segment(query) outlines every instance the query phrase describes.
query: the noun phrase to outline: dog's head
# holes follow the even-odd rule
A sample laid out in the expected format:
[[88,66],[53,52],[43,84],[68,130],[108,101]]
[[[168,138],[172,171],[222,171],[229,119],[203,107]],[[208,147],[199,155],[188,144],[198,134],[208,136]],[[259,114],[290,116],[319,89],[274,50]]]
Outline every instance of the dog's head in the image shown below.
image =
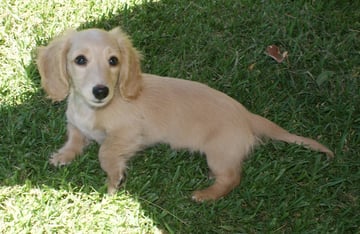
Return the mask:
[[83,98],[90,106],[95,107],[105,106],[114,96],[116,92],[120,92],[121,97],[127,100],[136,98],[140,93],[142,85],[142,78],[140,64],[140,54],[133,46],[127,35],[122,32],[120,28],[116,28],[108,32],[97,29],[90,29],[78,32],[72,31],[52,41],[48,46],[39,48],[37,62],[41,78],[42,86],[50,98],[55,101],[60,101],[65,99],[70,92],[74,92],[74,94]]

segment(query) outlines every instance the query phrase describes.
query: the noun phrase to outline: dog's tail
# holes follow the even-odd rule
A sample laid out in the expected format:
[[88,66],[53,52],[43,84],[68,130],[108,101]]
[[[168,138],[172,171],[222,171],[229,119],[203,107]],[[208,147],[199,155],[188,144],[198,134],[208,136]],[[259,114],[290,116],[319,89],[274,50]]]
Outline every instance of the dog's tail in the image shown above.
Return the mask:
[[267,119],[255,114],[251,114],[250,123],[251,121],[252,128],[256,136],[260,138],[265,137],[276,140],[283,141],[289,143],[294,143],[316,151],[322,152],[326,154],[328,158],[334,158],[334,153],[325,146],[312,139],[292,134],[287,131],[276,124]]

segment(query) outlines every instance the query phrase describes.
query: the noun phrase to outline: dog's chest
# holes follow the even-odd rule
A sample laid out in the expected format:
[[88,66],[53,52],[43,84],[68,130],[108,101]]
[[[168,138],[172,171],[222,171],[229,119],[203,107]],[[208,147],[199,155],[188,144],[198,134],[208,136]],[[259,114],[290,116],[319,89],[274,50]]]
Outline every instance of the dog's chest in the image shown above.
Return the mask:
[[70,123],[80,130],[84,136],[85,135],[89,140],[94,140],[100,144],[104,141],[106,135],[104,130],[102,130],[96,127],[96,120],[94,110],[90,109],[90,108],[75,106],[70,106],[68,107],[67,116],[68,122]]

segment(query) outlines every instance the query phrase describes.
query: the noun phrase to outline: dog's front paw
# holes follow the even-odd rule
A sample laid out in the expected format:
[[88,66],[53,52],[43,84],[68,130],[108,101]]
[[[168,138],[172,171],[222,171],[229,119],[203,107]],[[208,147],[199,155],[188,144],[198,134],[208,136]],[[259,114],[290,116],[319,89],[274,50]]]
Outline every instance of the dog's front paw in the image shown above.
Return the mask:
[[108,177],[108,193],[109,195],[113,195],[116,194],[120,187],[122,186],[126,179],[126,173],[122,174],[121,174],[119,178],[116,180],[110,180]]
[[74,157],[74,155],[65,153],[64,153],[59,152],[52,155],[49,160],[50,164],[57,167],[62,166],[69,164],[70,164]]

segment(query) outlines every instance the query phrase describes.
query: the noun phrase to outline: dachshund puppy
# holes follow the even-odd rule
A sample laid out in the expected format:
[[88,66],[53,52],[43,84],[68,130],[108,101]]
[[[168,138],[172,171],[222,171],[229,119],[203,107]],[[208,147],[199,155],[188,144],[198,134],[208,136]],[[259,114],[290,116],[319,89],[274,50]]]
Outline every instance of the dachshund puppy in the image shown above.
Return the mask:
[[148,146],[158,143],[168,143],[174,148],[184,148],[194,151],[198,151],[206,155],[207,163],[215,180],[214,184],[206,189],[195,191],[192,196],[195,201],[216,200],[226,195],[240,183],[241,163],[262,137],[302,145],[308,148],[325,153],[329,157],[333,157],[332,151],[314,140],[292,134],[270,121],[249,111],[237,101],[222,93],[197,82],[142,73],[140,66],[140,54],[133,46],[127,35],[119,27],[109,31],[90,29],[77,32],[71,31],[52,41],[48,46],[39,48],[37,62],[41,78],[42,87],[53,101],[61,101],[67,98],[68,104],[66,113],[68,138],[64,146],[51,156],[50,163],[56,166],[68,164],[78,155],[82,153],[84,147],[93,140],[100,144],[99,159],[102,168],[108,175],[108,193],[115,193],[124,177],[127,161],[138,151]]

